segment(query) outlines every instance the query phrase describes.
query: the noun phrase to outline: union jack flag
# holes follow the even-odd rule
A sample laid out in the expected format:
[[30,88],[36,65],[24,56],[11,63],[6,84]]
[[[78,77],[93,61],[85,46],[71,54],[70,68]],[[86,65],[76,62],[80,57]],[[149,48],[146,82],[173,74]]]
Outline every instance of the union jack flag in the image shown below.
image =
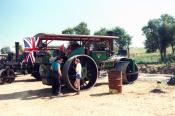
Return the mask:
[[35,53],[38,49],[37,46],[39,39],[40,38],[31,37],[28,37],[24,38],[24,48],[25,46],[24,51],[25,52],[27,53],[26,59],[25,57],[24,62],[28,62],[34,64],[35,62],[34,51]]

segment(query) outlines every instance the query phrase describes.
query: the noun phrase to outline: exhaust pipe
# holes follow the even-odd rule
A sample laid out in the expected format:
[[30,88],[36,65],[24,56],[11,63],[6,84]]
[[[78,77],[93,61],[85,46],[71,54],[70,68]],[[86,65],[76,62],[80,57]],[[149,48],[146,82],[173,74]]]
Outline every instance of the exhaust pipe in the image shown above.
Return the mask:
[[17,61],[19,58],[19,42],[15,42],[15,48],[16,54],[15,57]]

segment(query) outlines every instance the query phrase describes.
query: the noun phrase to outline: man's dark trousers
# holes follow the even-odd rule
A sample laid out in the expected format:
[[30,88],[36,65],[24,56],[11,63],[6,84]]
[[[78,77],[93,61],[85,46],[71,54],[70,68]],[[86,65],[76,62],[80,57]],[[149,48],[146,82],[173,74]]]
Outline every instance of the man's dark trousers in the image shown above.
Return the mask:
[[57,95],[61,93],[61,83],[59,78],[58,71],[54,71],[53,73],[52,82],[52,93],[53,95]]

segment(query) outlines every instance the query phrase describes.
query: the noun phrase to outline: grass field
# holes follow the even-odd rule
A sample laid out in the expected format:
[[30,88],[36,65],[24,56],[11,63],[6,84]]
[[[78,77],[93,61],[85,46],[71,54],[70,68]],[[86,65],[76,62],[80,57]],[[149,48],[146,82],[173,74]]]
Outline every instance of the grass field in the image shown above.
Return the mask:
[[[160,56],[159,51],[158,51],[154,53],[146,53],[146,49],[142,48],[130,48],[130,58],[134,59],[136,62],[136,63],[145,64],[145,63],[148,64],[155,64],[160,63]],[[167,54],[171,54],[171,50],[169,47],[167,50]]]

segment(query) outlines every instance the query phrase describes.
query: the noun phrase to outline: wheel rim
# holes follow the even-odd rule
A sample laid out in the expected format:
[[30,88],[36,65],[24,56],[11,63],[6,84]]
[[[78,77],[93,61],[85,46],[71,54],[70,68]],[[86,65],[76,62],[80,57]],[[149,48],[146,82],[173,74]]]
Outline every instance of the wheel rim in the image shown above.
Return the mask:
[[63,77],[65,81],[65,82],[70,89],[77,91],[78,90],[74,87],[75,77],[75,69],[74,58],[79,58],[82,66],[82,78],[80,82],[81,85],[80,86],[81,89],[89,89],[94,86],[94,85],[96,82],[98,75],[98,69],[96,64],[94,60],[88,56],[86,55],[76,55],[78,56],[74,56],[69,59],[68,60],[65,64],[63,68]]

